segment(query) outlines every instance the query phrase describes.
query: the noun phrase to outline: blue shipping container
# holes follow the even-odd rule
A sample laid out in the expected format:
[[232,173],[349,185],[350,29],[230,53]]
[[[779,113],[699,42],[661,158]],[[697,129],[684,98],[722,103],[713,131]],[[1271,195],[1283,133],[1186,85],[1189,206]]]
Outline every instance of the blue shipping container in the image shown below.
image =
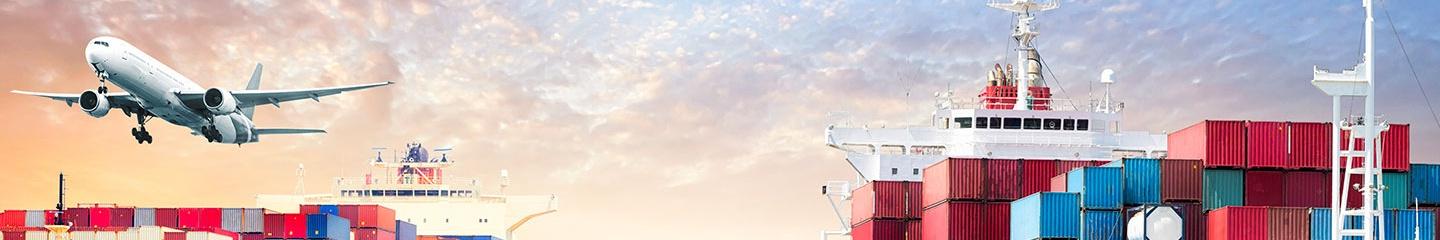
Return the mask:
[[1155,205],[1161,203],[1161,172],[1160,166],[1161,162],[1159,159],[1141,158],[1129,158],[1121,160],[1124,162],[1123,174],[1124,182],[1124,195],[1123,200],[1125,205]]
[[395,229],[395,234],[396,240],[416,240],[417,236],[416,225],[406,222],[402,220],[396,220]]
[[[1310,229],[1311,240],[1330,240],[1330,225],[1331,221],[1329,208],[1312,208],[1310,211],[1311,224]],[[1346,224],[1348,228],[1359,228],[1361,218],[1357,216],[1347,217]],[[1346,237],[1345,240],[1359,240],[1359,237]]]
[[350,221],[337,215],[325,214],[311,214],[307,215],[306,232],[306,238],[311,239],[346,240],[350,240]]
[[318,213],[325,214],[329,214],[338,216],[340,215],[340,211],[339,210],[338,205],[317,205]]
[[1082,227],[1080,240],[1121,240],[1123,236],[1123,229],[1121,223],[1121,215],[1119,211],[1103,210],[1085,210],[1081,212],[1082,218]]
[[1411,194],[1422,204],[1440,204],[1440,165],[1428,164],[1411,164]]
[[1121,169],[1110,167],[1084,167],[1071,170],[1067,175],[1066,192],[1080,193],[1081,206],[1086,209],[1111,210],[1118,210],[1122,207],[1123,189],[1122,184],[1115,184],[1123,182]]
[[1010,240],[1028,240],[1040,238],[1079,238],[1080,218],[1079,194],[1075,193],[1047,192],[1039,192],[1010,203]]
[[[1391,210],[1387,211],[1385,234],[1387,239],[1422,240],[1434,240],[1435,226],[1435,217],[1433,212],[1428,210],[1413,210],[1404,209],[1400,210]],[[1417,238],[1417,226],[1419,229]]]

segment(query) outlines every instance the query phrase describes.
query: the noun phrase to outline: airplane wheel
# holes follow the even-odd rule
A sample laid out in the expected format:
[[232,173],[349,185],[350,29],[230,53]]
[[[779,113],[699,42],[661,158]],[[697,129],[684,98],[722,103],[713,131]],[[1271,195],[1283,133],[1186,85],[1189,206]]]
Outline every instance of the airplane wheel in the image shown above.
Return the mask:
[[137,137],[139,136],[139,132],[137,128],[132,128],[132,136],[137,136]]

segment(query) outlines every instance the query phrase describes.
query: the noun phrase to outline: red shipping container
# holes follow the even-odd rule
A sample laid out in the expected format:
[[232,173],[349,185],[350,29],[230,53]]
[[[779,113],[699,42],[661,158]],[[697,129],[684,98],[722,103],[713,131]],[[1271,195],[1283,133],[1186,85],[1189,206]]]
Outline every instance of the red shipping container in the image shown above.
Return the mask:
[[384,230],[394,231],[394,227],[395,215],[394,210],[378,205],[339,205],[340,216],[350,220],[352,228],[376,228]]
[[1285,199],[1283,206],[1297,207],[1328,208],[1330,203],[1331,181],[1329,172],[1307,171],[1289,171],[1285,173],[1283,194]]
[[1093,161],[1087,161],[1065,160],[1060,160],[1056,162],[1056,171],[1055,171],[1057,175],[1069,172],[1071,170],[1078,168],[1090,166],[1096,166],[1103,165],[1105,162]]
[[925,210],[920,221],[921,239],[930,240],[1009,240],[1009,203],[999,202],[982,203],[977,202],[948,201]]
[[1267,239],[1272,240],[1306,240],[1310,239],[1310,219],[1309,210],[1305,208],[1277,207],[1270,207],[1267,211]]
[[90,212],[89,208],[70,208],[65,210],[64,214],[61,215],[66,216],[62,220],[69,223],[73,226],[89,226],[90,222],[89,218],[90,216]]
[[220,208],[201,208],[198,228],[205,229],[221,229],[223,226],[222,222],[223,220],[223,210]]
[[171,208],[155,208],[155,225],[165,227],[174,228],[179,229],[179,209]]
[[1244,172],[1244,204],[1247,206],[1283,206],[1285,201],[1284,191],[1285,187],[1285,174],[1281,171],[1255,170],[1249,170]]
[[[1380,136],[1381,153],[1382,158],[1379,164],[1382,169],[1390,171],[1397,171],[1404,172],[1409,171],[1410,157],[1409,124],[1391,124],[1390,129],[1384,132]],[[1364,141],[1358,138],[1352,143],[1355,149],[1364,150]],[[1345,130],[1341,132],[1341,139],[1349,139],[1351,131]],[[1351,167],[1359,167],[1363,165],[1363,158],[1351,164]],[[1351,150],[1350,146],[1344,144],[1340,145],[1342,150]]]
[[1245,166],[1245,121],[1206,120],[1168,135],[1167,144],[1168,155],[1175,158],[1190,159],[1200,159],[1206,167],[1218,167],[1241,168]]
[[[1203,204],[1196,202],[1188,202],[1184,203],[1171,203],[1174,205],[1179,206],[1178,212],[1183,219],[1184,230],[1183,231],[1185,239],[1207,239],[1205,234],[1207,233],[1206,226],[1207,220]],[[1128,221],[1129,216],[1125,216],[1121,221]]]
[[897,181],[874,181],[855,190],[852,194],[852,220],[857,224],[864,220],[872,218],[887,219],[918,218],[923,204],[919,199],[922,191],[922,186],[920,182]]
[[283,238],[301,239],[306,238],[306,226],[307,222],[306,215],[302,214],[284,214]]
[[26,212],[22,210],[7,210],[0,214],[0,227],[23,227],[25,224],[26,216]]
[[318,205],[301,205],[299,209],[299,213],[302,214],[306,215],[319,213],[319,210]]
[[4,232],[0,234],[3,234],[3,239],[10,240],[26,240],[24,231],[4,231]]
[[1068,172],[1063,172],[1051,178],[1050,183],[1050,189],[1047,191],[1054,192],[1066,192],[1068,185]]
[[264,238],[269,238],[278,239],[285,235],[285,226],[286,214],[264,214],[263,221],[264,221],[263,228]]
[[1057,175],[1056,168],[1056,160],[1021,160],[1020,164],[1021,168],[1020,173],[1021,177],[1020,180],[1021,186],[1019,196],[1027,196],[1034,193],[1046,191],[1051,187],[1050,179]]
[[1255,121],[1247,121],[1245,131],[1247,139],[1245,152],[1247,153],[1246,166],[1250,168],[1263,168],[1282,169],[1289,168],[1287,161],[1288,155],[1288,132],[1286,128],[1287,123],[1281,122]]
[[[906,220],[892,220],[876,219],[860,223],[852,229],[852,239],[857,240],[905,240],[908,228]],[[920,238],[911,238],[917,240]]]
[[1200,201],[1203,197],[1203,167],[1200,160],[1180,159],[1164,159],[1159,162],[1161,169],[1161,195],[1162,201]]
[[359,240],[396,240],[395,233],[389,231],[377,229],[369,228],[356,228],[358,229],[353,229],[354,239]]
[[1269,236],[1267,227],[1268,213],[1266,207],[1242,206],[1227,206],[1207,213],[1207,239],[1216,240],[1263,240]]
[[103,208],[98,207],[94,208],[89,208],[89,224],[83,226],[94,227],[108,227],[113,226],[112,219],[114,217],[112,214],[112,208]]
[[1329,169],[1332,167],[1331,142],[1332,124],[1328,123],[1304,122],[1291,122],[1289,125],[1289,139],[1290,155],[1287,165],[1296,169]]
[[983,160],[970,158],[952,158],[940,161],[925,168],[922,177],[924,183],[922,194],[922,201],[928,206],[953,199],[958,200],[982,200],[984,175]]
[[163,240],[186,240],[185,232],[165,232],[163,238]]
[[115,208],[111,210],[111,227],[134,227],[134,222],[135,208]]
[[1021,198],[1020,191],[1019,161],[1007,159],[988,159],[984,164],[986,168],[984,185],[985,193],[985,198],[989,200],[1013,200]]
[[177,229],[194,229],[199,228],[201,224],[201,220],[202,210],[198,208],[178,208]]

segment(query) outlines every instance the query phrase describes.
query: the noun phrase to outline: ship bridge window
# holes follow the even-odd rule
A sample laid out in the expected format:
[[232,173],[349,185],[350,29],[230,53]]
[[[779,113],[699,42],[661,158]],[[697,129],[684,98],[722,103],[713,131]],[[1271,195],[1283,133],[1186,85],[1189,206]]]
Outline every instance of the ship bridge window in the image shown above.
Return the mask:
[[1045,130],[1061,130],[1061,120],[1059,119],[1044,119],[1043,122],[1043,126]]
[[1063,126],[1062,130],[1075,130],[1076,125],[1076,121],[1073,119],[1064,119],[1063,122]]
[[1076,125],[1076,130],[1083,131],[1088,131],[1089,129],[1089,123],[1088,119],[1078,119]]
[[989,118],[979,117],[980,118],[975,118],[974,126],[978,129],[982,129],[989,128],[988,119]]
[[1042,128],[1041,123],[1041,119],[1035,118],[1026,118],[1024,119],[1023,120],[1023,128],[1033,130],[1040,129]]
[[[1002,118],[996,117],[991,117],[989,121],[990,121],[990,129],[1001,129],[1002,127]],[[1018,122],[1017,125],[1018,127]]]
[[955,118],[955,122],[957,127],[963,129],[967,129],[972,128],[973,122],[972,124],[973,119],[969,117],[962,117],[960,118]]
[[1021,129],[1022,127],[1021,123],[1023,119],[1017,118],[1004,118],[1003,121],[1003,128],[1006,129]]

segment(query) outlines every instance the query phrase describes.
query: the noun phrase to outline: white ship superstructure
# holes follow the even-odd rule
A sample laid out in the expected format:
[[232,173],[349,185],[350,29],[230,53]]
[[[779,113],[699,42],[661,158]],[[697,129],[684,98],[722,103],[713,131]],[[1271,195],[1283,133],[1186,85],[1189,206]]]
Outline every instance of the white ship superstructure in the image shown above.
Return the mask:
[[262,195],[256,197],[260,207],[283,212],[297,212],[300,204],[377,204],[396,210],[396,219],[416,224],[418,235],[453,236],[495,236],[513,240],[511,234],[526,222],[538,216],[558,211],[558,198],[553,195],[506,195],[503,189],[509,185],[508,173],[502,169],[498,192],[486,194],[482,189],[482,183],[478,179],[447,176],[444,170],[456,164],[448,156],[449,148],[435,149],[441,156],[431,158],[428,150],[419,144],[409,144],[403,158],[393,158],[387,161],[381,156],[384,149],[378,149],[376,158],[368,161],[372,170],[363,177],[336,177],[334,187],[330,194]]

